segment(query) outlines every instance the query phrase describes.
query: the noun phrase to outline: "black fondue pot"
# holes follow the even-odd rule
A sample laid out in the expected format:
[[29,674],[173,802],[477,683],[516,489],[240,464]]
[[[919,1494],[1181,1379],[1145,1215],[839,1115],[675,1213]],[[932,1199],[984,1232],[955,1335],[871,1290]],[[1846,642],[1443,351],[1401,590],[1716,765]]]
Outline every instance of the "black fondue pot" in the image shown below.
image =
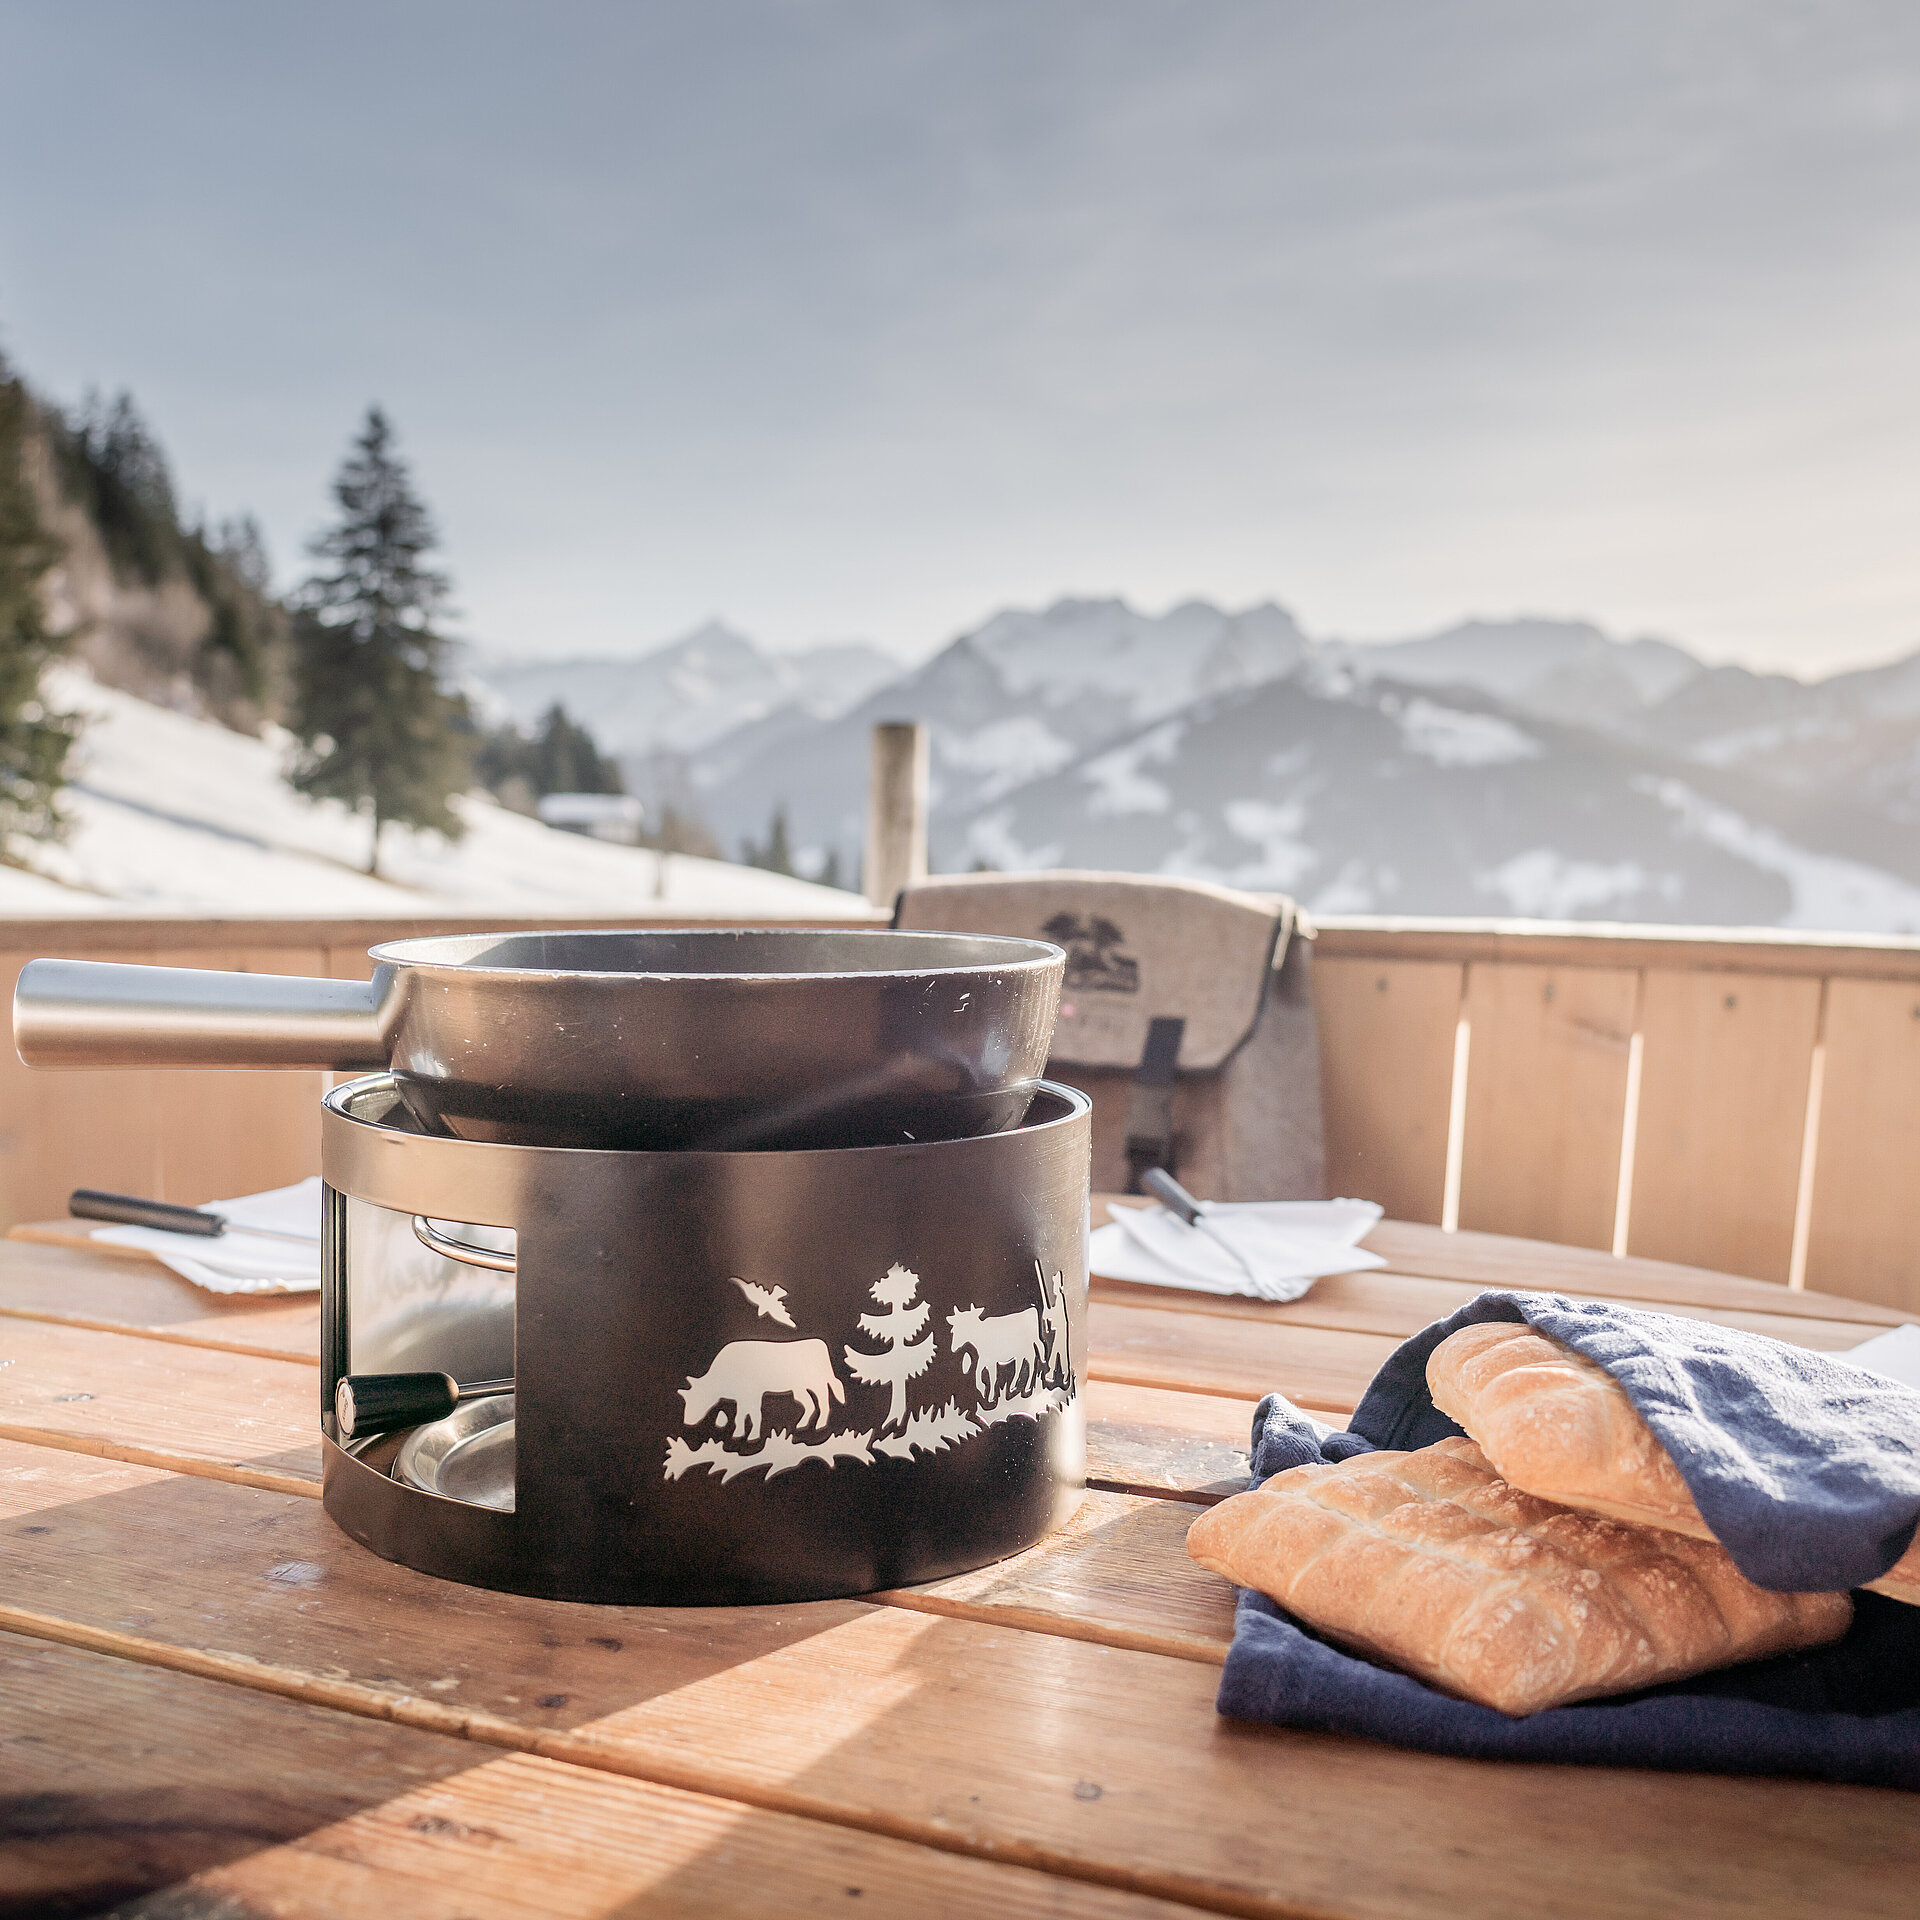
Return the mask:
[[902,931],[650,930],[458,935],[375,946],[369,983],[43,959],[24,967],[15,995],[15,1043],[30,1067],[390,1067],[408,1109],[426,1130],[474,1140],[592,1148],[810,1148],[971,1137],[1017,1123],[1045,1065],[1065,963],[1061,949],[1038,941]]

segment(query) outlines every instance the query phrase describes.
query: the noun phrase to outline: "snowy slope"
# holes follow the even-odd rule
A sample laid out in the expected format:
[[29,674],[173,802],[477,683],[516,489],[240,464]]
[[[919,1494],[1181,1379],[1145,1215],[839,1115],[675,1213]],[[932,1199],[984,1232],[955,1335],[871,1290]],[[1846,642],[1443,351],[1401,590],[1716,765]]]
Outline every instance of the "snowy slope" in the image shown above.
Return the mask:
[[[257,740],[101,687],[70,667],[48,676],[50,703],[90,715],[64,804],[75,825],[65,845],[31,849],[32,872],[0,867],[0,912],[198,912],[226,915],[380,914],[452,910],[536,914],[634,914],[654,907],[659,869],[654,855],[555,831],[476,796],[455,802],[469,828],[459,843],[391,827],[382,845],[382,880],[365,876],[368,824],[337,803],[307,801],[283,783],[286,739]],[[860,906],[852,896],[722,863],[676,856],[666,864],[666,905],[694,912],[782,915],[832,914]]]
[[601,750],[619,755],[689,751],[790,704],[815,719],[836,716],[900,673],[900,661],[863,642],[828,643],[793,654],[767,654],[746,637],[715,622],[638,658],[480,664],[474,674],[523,728],[532,727],[556,700],[591,731]]

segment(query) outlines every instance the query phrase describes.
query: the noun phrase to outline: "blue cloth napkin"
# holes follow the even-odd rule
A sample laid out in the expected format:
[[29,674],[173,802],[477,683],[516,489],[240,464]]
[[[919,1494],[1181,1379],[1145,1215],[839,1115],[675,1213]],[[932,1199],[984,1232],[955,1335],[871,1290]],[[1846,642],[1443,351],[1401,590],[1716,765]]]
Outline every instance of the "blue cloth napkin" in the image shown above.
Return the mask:
[[[1493,1320],[1530,1323],[1610,1371],[1672,1455],[1707,1522],[1749,1579],[1775,1590],[1839,1590],[1878,1577],[1908,1548],[1920,1519],[1920,1393],[1836,1360],[1718,1325],[1539,1293],[1486,1293],[1403,1344],[1379,1370],[1345,1433],[1329,1431],[1274,1394],[1259,1405],[1252,1435],[1253,1484],[1296,1465],[1332,1462],[1379,1448],[1418,1449],[1462,1430],[1434,1407],[1424,1379],[1427,1357],[1460,1326]],[[1636,1694],[1548,1710],[1519,1720],[1442,1693],[1320,1641],[1262,1595],[1244,1591],[1217,1704],[1227,1717],[1365,1735],[1403,1746],[1463,1756],[1740,1773],[1786,1773],[1920,1790],[1920,1608],[1860,1592],[1853,1628],[1835,1645],[1740,1666]]]

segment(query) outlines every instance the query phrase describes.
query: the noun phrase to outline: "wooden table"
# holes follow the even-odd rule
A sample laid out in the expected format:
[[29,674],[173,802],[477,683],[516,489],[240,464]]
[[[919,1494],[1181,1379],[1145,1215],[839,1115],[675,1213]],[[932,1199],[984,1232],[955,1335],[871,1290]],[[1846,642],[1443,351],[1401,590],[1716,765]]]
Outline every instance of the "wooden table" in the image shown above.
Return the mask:
[[224,1303],[132,1258],[15,1239],[0,1258],[0,1913],[93,1912],[175,1882],[168,1915],[368,1917],[653,1914],[1333,1915],[1912,1914],[1920,1869],[1920,1800],[1890,1791],[1779,1781],[1474,1763],[1219,1721],[1211,1702],[1231,1623],[1229,1590],[1181,1551],[1195,1507],[1238,1485],[1253,1400],[1271,1387],[1338,1419],[1397,1341],[1490,1284],[1523,1283],[1642,1303],[1836,1350],[1899,1318],[1878,1307],[1673,1266],[1391,1223],[1370,1237],[1390,1270],[1329,1280],[1285,1308],[1097,1282],[1092,1316],[1091,1487],[1073,1524],[1018,1559],[926,1588],[786,1608],[674,1611],[546,1603],[448,1585],[378,1561],[335,1531],[320,1509],[313,1301]]

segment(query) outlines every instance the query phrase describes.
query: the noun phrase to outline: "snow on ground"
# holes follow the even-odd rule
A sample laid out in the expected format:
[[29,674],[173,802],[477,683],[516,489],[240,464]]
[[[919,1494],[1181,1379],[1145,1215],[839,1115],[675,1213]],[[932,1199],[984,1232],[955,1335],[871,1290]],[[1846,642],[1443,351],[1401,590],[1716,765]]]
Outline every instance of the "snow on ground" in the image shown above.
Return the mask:
[[365,875],[369,823],[338,803],[305,799],[285,784],[283,770],[291,743],[283,733],[257,740],[101,687],[76,668],[59,668],[47,678],[49,704],[89,715],[63,805],[74,825],[65,844],[25,850],[33,871],[0,868],[0,913],[23,914],[125,912],[276,916],[454,911],[633,915],[652,911],[824,917],[865,908],[857,896],[757,870],[677,854],[666,861],[662,897],[660,857],[552,829],[476,795],[455,800],[468,831],[459,842],[391,826],[383,839],[381,880]]

